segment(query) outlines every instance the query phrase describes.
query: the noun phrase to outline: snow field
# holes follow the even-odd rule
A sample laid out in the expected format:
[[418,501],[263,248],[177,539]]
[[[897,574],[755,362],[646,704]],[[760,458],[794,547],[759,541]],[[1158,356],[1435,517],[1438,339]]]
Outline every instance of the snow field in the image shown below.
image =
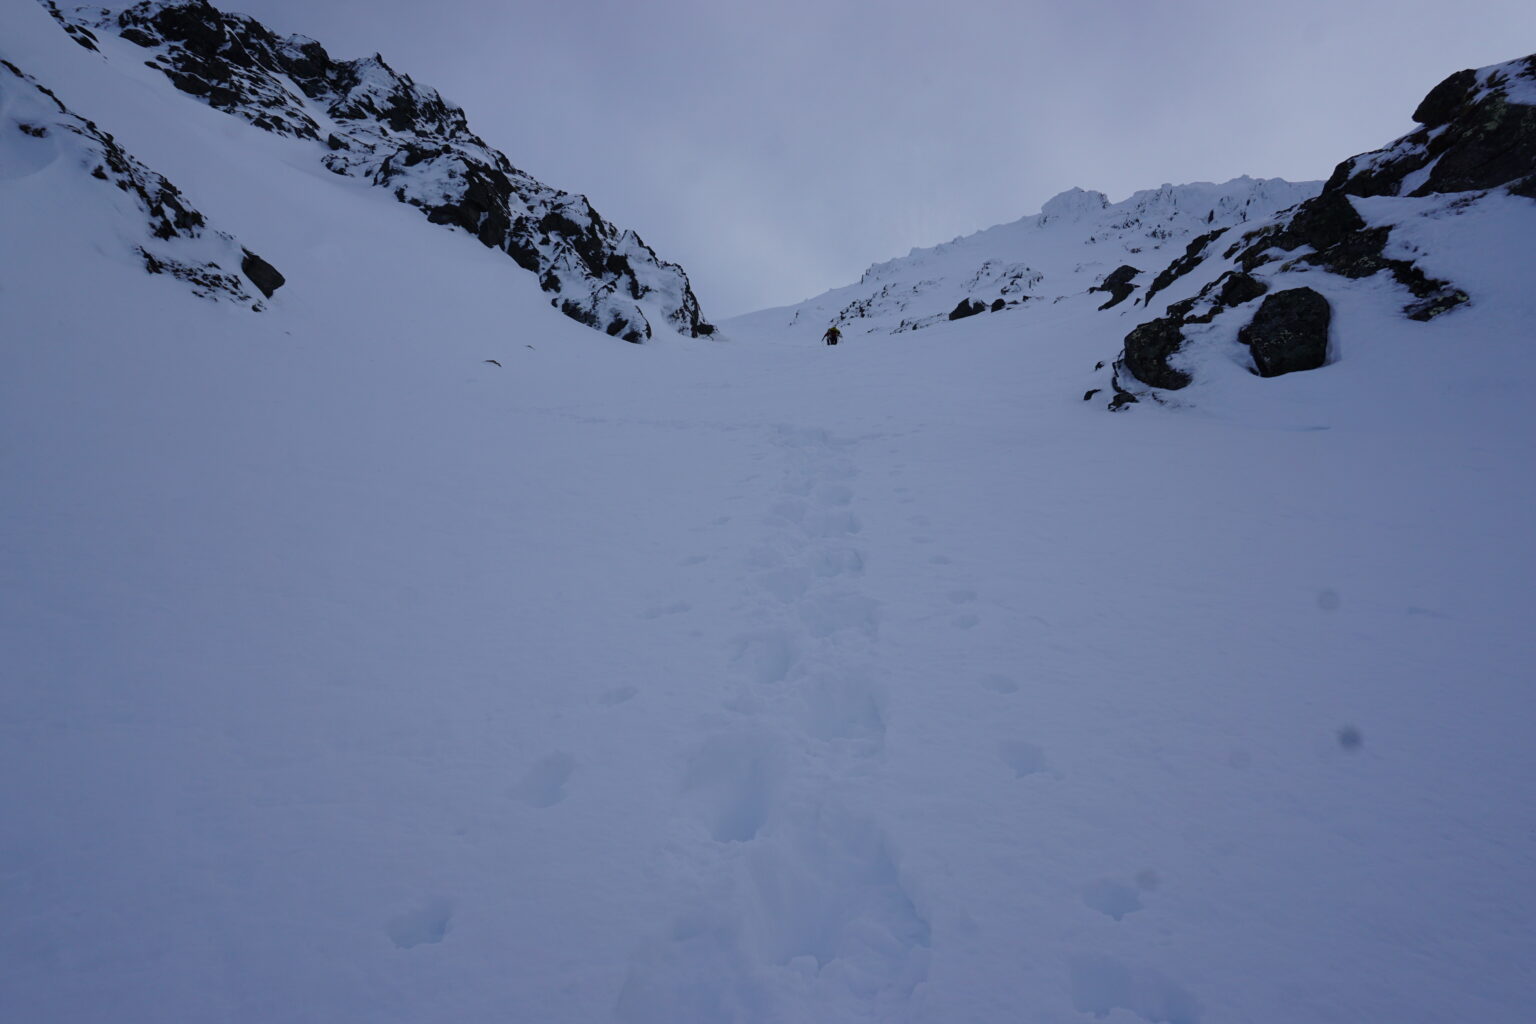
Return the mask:
[[[32,12],[6,9],[0,46],[45,81],[290,278],[263,313],[198,301],[102,241],[91,183],[49,164],[0,197],[18,243],[0,247],[0,664],[0,1016],[7,1020],[828,1022],[885,1021],[1329,1022],[1462,1020],[1523,1024],[1536,1002],[1529,679],[1531,427],[1509,392],[1529,367],[1528,304],[1495,252],[1446,242],[1451,277],[1500,283],[1442,321],[1409,326],[1370,288],[1339,295],[1349,331],[1339,363],[1269,382],[1234,369],[1175,409],[1143,404],[1119,416],[1078,400],[1130,324],[1086,295],[900,335],[818,345],[822,319],[789,332],[758,317],[726,325],[727,341],[628,346],[571,324],[501,258],[360,186],[289,160],[287,146],[165,90],[151,71],[109,69]],[[1524,232],[1498,226],[1505,263]]]

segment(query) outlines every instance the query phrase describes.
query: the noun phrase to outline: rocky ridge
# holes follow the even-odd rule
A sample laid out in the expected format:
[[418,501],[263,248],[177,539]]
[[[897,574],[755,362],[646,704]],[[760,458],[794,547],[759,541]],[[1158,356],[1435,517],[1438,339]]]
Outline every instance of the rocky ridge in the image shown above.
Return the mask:
[[[1536,55],[1481,69],[1456,72],[1430,91],[1412,115],[1419,127],[1386,147],[1342,161],[1317,196],[1219,246],[1220,233],[1201,237],[1161,272],[1143,302],[1198,268],[1204,284],[1196,294],[1169,303],[1162,316],[1133,328],[1113,365],[1111,409],[1188,386],[1193,381],[1185,354],[1196,341],[1232,333],[1225,320],[1239,311],[1246,324],[1236,331],[1236,340],[1249,350],[1250,370],[1264,377],[1320,367],[1327,362],[1331,309],[1326,298],[1303,280],[1318,273],[1351,281],[1383,275],[1402,291],[1401,315],[1412,321],[1426,322],[1475,299],[1475,283],[1447,281],[1429,273],[1414,258],[1413,246],[1402,238],[1424,220],[1454,216],[1498,196],[1536,197],[1536,59]],[[1259,307],[1250,306],[1280,281],[1298,286],[1270,294]],[[1221,320],[1219,329],[1203,327]]]
[[114,205],[127,214],[128,230],[119,232],[149,273],[166,274],[184,283],[199,297],[240,303],[258,311],[284,282],[283,275],[227,232],[212,227],[171,182],[126,152],[115,139],[92,122],[71,111],[52,90],[9,61],[0,60],[0,132],[9,137],[8,146],[19,170],[29,174],[55,168],[114,187],[124,198]]
[[219,11],[204,0],[147,0],[119,10],[41,1],[79,44],[97,50],[103,34],[112,33],[144,50],[144,63],[162,72],[179,90],[266,131],[315,143],[317,158],[328,170],[388,189],[397,200],[420,209],[433,223],[460,228],[535,274],[554,305],[571,318],[624,340],[643,343],[659,327],[695,338],[711,334],[683,268],[661,259],[634,231],[621,230],[602,218],[585,198],[540,183],[470,131],[464,112],[388,65],[380,54],[357,60],[335,60],[318,41],[299,36],[280,37],[249,16]]

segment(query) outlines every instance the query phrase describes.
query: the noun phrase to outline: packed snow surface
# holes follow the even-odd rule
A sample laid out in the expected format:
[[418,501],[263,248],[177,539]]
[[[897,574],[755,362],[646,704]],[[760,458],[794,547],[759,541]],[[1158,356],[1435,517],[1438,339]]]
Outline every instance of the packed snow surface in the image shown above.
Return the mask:
[[725,340],[627,345],[567,321],[506,260],[358,183],[316,170],[305,151],[170,92],[150,69],[113,68],[67,39],[33,4],[6,5],[0,49],[288,276],[264,312],[199,299],[175,279],[146,276],[80,168],[45,160],[0,116],[0,360],[0,1019],[19,1022],[1050,1022],[1527,1024],[1536,1012],[1536,745],[1531,744],[1532,446],[1529,257],[1536,205],[1517,200],[1429,223],[1414,237],[1457,281],[1486,283],[1464,310],[1413,325],[1381,281],[1341,305],[1341,357],[1323,369],[1262,382],[1233,364],[1189,389],[1183,405],[1108,414],[1079,394],[1126,324],[1086,293],[919,330],[818,344],[826,319],[726,324]]

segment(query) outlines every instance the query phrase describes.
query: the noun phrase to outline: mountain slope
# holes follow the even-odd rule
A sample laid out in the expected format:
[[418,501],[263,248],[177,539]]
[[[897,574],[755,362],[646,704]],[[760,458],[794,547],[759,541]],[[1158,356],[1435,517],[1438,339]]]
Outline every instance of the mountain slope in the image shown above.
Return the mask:
[[1487,305],[1495,323],[1517,322],[1510,315],[1527,305],[1522,279],[1536,251],[1529,236],[1508,226],[1530,221],[1536,180],[1536,59],[1536,55],[1494,66],[1457,72],[1434,89],[1413,113],[1422,126],[1385,148],[1342,161],[1318,196],[1246,233],[1225,249],[1210,245],[1177,269],[1204,284],[1200,290],[1166,306],[1162,316],[1131,331],[1124,344],[1113,382],[1117,403],[1140,396],[1166,399],[1154,389],[1180,390],[1213,362],[1235,362],[1266,378],[1326,366],[1356,339],[1330,328],[1330,319],[1387,318],[1356,336],[1401,331],[1397,318],[1379,307],[1383,288],[1395,293],[1401,316],[1421,324],[1453,311],[1465,317],[1464,304]]
[[[28,70],[290,278],[260,316],[145,272],[71,190],[0,180],[8,234],[0,256],[0,806],[0,1019],[22,1021],[567,1022],[1316,1022],[1451,1020],[1525,1024],[1533,1003],[1536,752],[1528,740],[1534,428],[1518,396],[1536,357],[1505,285],[1427,324],[1405,320],[1394,281],[1367,281],[1383,318],[1351,324],[1347,357],[1311,373],[1195,375],[1188,404],[1107,417],[1066,388],[1150,308],[1083,292],[825,349],[818,321],[718,345],[624,344],[561,317],[534,279],[356,179],[320,170],[307,141],[259,132],[167,92],[160,70],[104,60],[73,43],[35,6],[0,5],[0,56]],[[1435,275],[1475,244],[1518,255],[1531,225],[1513,208],[1443,220],[1446,247],[1416,256]],[[1204,284],[1199,266],[1165,300]]]
[[[1524,281],[1535,258],[1532,194],[1536,173],[1536,61],[1535,56],[1453,75],[1434,89],[1414,112],[1422,126],[1383,149],[1348,158],[1323,185],[1240,179],[1221,185],[1164,186],[1111,205],[1101,193],[1073,189],[1050,200],[1040,214],[871,267],[859,282],[792,306],[735,319],[727,327],[747,338],[787,328],[812,334],[835,322],[851,336],[904,332],[984,313],[1005,316],[1020,339],[1036,339],[1040,323],[1079,313],[1085,337],[1103,337],[1087,354],[1097,373],[1080,378],[1086,394],[1120,411],[1140,399],[1184,405],[1255,396],[1232,370],[1270,378],[1359,358],[1378,380],[1397,373],[1392,345],[1401,337],[1421,337],[1435,346],[1453,345],[1464,336],[1499,343],[1506,331],[1525,332],[1532,305]],[[1420,326],[1454,311],[1453,326]]]
[[470,131],[463,111],[444,102],[436,92],[391,69],[381,56],[349,61],[334,60],[319,42],[298,36],[280,37],[247,16],[219,11],[204,0],[146,0],[115,11],[93,6],[69,7],[45,0],[50,13],[84,46],[117,61],[149,64],[181,91],[268,132],[311,142],[313,155],[328,171],[369,181],[425,213],[433,223],[459,227],[537,275],[553,306],[580,322],[635,343],[652,337],[652,324],[692,337],[710,334],[683,269],[660,259],[633,231],[621,231],[598,215],[586,198],[553,189],[520,170]]
[[[69,110],[50,89],[8,61],[0,61],[0,178],[5,179],[15,236],[45,239],[58,229],[61,218],[92,226],[88,230],[114,236],[121,253],[136,255],[151,274],[167,274],[181,281],[200,297],[228,299],[261,311],[263,305],[250,294],[253,288],[269,298],[285,281],[280,273],[226,232],[209,228],[204,214],[189,206],[173,184],[126,153],[113,137]],[[33,221],[24,229],[18,223],[23,216]]]
[[948,322],[955,314],[970,315],[963,306],[1010,314],[1024,305],[1034,309],[1090,292],[1113,275],[1126,286],[1121,298],[1119,285],[1099,297],[1096,304],[1115,305],[1134,291],[1140,301],[1155,284],[1156,271],[1195,237],[1263,221],[1317,193],[1318,184],[1244,178],[1219,185],[1204,183],[1148,189],[1113,205],[1099,192],[1071,189],[1047,202],[1040,213],[868,268],[859,282],[781,310],[762,311],[732,322],[769,329],[780,326],[810,332],[835,322],[853,337],[867,333],[898,333]]

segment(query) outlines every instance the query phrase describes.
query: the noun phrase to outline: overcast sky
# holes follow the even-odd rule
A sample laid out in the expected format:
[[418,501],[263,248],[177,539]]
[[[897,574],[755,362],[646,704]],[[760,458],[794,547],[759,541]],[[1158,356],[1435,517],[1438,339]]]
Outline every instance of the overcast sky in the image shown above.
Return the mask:
[[1423,94],[1449,73],[1536,52],[1536,3],[1531,0],[1302,0],[1262,3],[1233,0],[857,2],[853,0],[502,0],[213,0],[214,5],[255,15],[276,32],[312,35],[339,59],[381,52],[392,66],[465,108],[472,128],[519,167],[557,188],[586,194],[611,221],[636,230],[664,257],[684,265],[710,318],[791,303],[856,279],[869,264],[1036,212],[1045,200],[1071,186],[1099,189],[1114,200],[1163,183],[1253,177],[1324,178],[1340,159],[1386,143],[1412,126],[1409,116]]

